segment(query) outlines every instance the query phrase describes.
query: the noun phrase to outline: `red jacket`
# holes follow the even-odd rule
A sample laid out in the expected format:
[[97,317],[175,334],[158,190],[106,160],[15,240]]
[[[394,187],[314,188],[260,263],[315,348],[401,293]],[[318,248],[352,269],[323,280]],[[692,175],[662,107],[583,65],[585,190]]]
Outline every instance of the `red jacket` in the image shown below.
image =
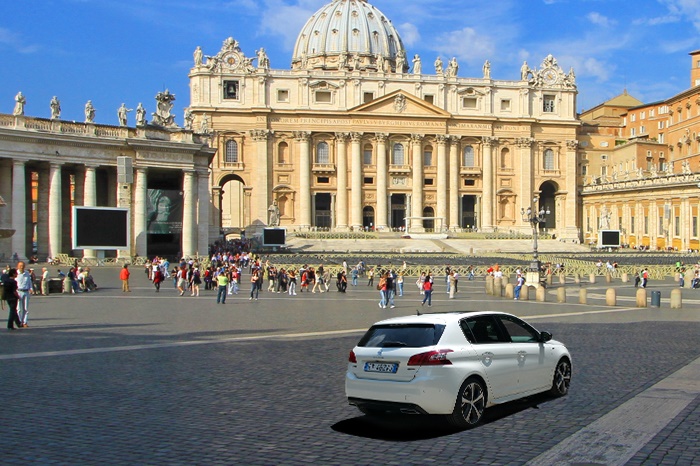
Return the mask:
[[120,272],[120,278],[121,280],[125,280],[129,279],[130,273],[128,269],[126,268],[122,268],[122,269]]

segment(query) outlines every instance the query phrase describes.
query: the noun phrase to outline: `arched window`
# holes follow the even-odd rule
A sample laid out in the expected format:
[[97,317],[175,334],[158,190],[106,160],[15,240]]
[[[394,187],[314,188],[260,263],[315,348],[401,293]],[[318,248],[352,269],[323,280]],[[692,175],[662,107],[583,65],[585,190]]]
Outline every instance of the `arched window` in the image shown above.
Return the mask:
[[316,159],[315,163],[320,164],[326,164],[330,163],[329,152],[329,145],[325,142],[320,142],[317,144]]
[[546,149],[544,152],[544,169],[547,170],[554,170],[555,168],[554,151],[551,149]]
[[238,149],[238,145],[236,141],[230,140],[226,142],[225,163],[238,163],[239,161]]
[[423,165],[427,167],[432,165],[432,160],[433,150],[432,146],[427,146],[424,148],[423,155]]
[[373,153],[373,148],[371,144],[368,144],[364,146],[363,159],[363,164],[366,165],[372,165]]
[[474,167],[475,165],[474,155],[474,151],[473,147],[470,145],[465,147],[463,151],[463,155],[462,166],[467,167]]
[[278,146],[278,162],[279,164],[283,164],[288,163],[288,144],[285,142],[280,142]]
[[405,165],[404,154],[404,147],[401,143],[397,143],[393,145],[392,158],[392,165]]

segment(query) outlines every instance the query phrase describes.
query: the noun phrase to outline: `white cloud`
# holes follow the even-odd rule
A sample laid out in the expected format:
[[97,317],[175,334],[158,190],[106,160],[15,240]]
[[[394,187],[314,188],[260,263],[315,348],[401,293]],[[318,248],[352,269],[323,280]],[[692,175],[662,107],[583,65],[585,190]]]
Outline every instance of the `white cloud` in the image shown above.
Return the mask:
[[660,0],[662,4],[666,5],[672,15],[680,18],[689,20],[694,26],[694,27],[700,31],[700,3],[696,0]]
[[15,33],[9,29],[0,27],[0,47],[5,46],[16,52],[24,54],[29,54],[34,53],[40,50],[40,46],[33,44],[25,44],[19,34]]
[[617,21],[611,19],[605,16],[604,16],[597,12],[591,12],[586,16],[589,21],[594,24],[599,26],[606,27],[610,27],[616,25]]
[[293,48],[300,31],[312,15],[318,10],[323,3],[316,0],[300,0],[298,5],[288,5],[278,0],[269,0],[265,2],[265,10],[261,16],[262,23],[260,33],[281,36],[286,49]]
[[415,25],[411,23],[404,23],[398,26],[398,30],[401,38],[403,42],[406,46],[412,46],[420,42],[421,38],[420,33]]
[[473,28],[467,27],[460,30],[450,32],[439,35],[433,43],[432,48],[445,56],[454,56],[462,60],[471,62],[491,57],[495,54],[495,41],[491,38],[480,34]]

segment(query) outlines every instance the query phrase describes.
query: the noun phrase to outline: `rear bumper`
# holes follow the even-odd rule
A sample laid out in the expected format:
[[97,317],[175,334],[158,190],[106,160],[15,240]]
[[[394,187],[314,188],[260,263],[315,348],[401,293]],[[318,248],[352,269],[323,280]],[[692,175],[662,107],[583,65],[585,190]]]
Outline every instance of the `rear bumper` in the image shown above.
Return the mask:
[[419,406],[414,404],[408,403],[390,402],[384,401],[370,400],[350,397],[348,400],[349,404],[355,406],[383,414],[397,415],[398,414],[420,414],[425,415],[429,414]]

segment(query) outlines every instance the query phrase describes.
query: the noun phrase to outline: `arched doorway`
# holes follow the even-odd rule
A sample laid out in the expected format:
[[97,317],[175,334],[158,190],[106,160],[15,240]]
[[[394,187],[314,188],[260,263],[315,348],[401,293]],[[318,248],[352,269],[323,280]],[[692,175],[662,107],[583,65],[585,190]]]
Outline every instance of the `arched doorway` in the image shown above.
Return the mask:
[[374,209],[370,206],[365,206],[363,209],[363,229],[373,231],[375,226]]
[[557,216],[555,195],[558,190],[557,186],[554,182],[548,181],[540,185],[539,203],[539,207],[549,211],[551,213],[545,217],[545,221],[539,224],[541,229],[545,229],[550,232],[556,229],[556,224]]
[[[425,230],[431,232],[435,230],[435,220],[433,219],[424,219],[423,222],[423,226]],[[434,217],[434,209],[431,207],[425,207],[423,210],[423,217]]]
[[229,174],[222,178],[219,184],[221,189],[220,208],[220,227],[224,229],[231,228],[240,228],[245,227],[244,191],[245,183],[240,176],[233,174]]

